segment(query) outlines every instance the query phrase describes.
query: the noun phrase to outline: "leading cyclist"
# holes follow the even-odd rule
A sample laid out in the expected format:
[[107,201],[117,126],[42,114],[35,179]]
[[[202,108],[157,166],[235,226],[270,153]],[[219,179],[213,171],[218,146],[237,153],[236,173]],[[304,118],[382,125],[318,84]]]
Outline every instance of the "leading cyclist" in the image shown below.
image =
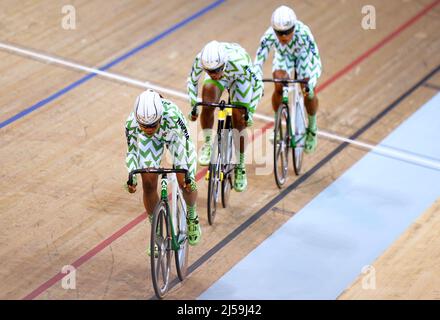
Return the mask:
[[[134,110],[130,114],[126,122],[126,134],[128,149],[126,160],[126,165],[129,172],[139,168],[159,168],[165,146],[169,149],[176,169],[187,169],[191,183],[186,185],[184,174],[177,174],[177,179],[187,205],[188,219],[188,240],[190,245],[195,245],[199,243],[201,236],[201,228],[196,210],[197,188],[195,179],[196,157],[194,145],[190,138],[186,120],[177,106],[169,100],[163,98],[156,92],[150,89],[143,92],[138,96],[134,105]],[[144,205],[151,223],[153,211],[159,200],[157,189],[158,175],[150,173],[142,173],[143,199]],[[134,175],[134,182],[132,186],[127,186],[129,193],[135,193],[137,182]]]

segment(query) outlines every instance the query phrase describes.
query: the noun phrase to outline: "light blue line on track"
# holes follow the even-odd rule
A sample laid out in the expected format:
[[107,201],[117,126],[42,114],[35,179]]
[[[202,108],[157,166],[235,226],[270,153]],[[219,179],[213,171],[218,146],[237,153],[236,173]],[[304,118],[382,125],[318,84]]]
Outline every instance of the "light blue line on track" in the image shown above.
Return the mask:
[[[201,10],[171,27],[158,35],[126,53],[116,58],[107,64],[99,68],[99,70],[104,71],[116,65],[132,56],[142,50],[148,47],[194,20],[226,1],[227,0],[217,0]],[[94,73],[91,73],[55,93],[31,106],[25,109],[8,119],[0,123],[0,129],[16,121],[30,113],[42,107],[48,103],[67,93],[83,83],[93,78],[98,74]]]
[[[271,236],[267,239],[202,294],[198,299],[336,299],[354,280],[361,272],[363,267],[373,263],[440,195],[440,171],[381,156],[370,152],[322,192]],[[385,139],[382,144],[401,148],[436,159],[440,159],[440,132],[438,123],[440,118],[440,94],[438,94],[409,118]]]

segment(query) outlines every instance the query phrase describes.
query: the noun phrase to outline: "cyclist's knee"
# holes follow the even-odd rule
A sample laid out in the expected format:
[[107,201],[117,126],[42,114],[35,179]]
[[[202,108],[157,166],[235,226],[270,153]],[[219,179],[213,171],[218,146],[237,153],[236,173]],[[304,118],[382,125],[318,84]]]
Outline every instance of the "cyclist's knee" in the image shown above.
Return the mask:
[[203,85],[202,92],[202,98],[204,102],[209,102],[214,103],[218,102],[221,96],[221,91],[219,87],[213,83],[206,83]]
[[[212,117],[214,116],[215,108],[211,108],[209,107],[203,106],[202,111],[201,113],[202,117],[209,116],[207,117]],[[216,101],[208,101],[211,102],[218,102]]]
[[278,79],[288,79],[290,78],[288,73],[284,70],[275,70],[273,73],[273,78]]
[[197,185],[194,179],[192,178],[190,178],[190,182],[188,183],[186,183],[184,174],[178,174],[177,177],[178,183],[180,188],[185,191],[190,193],[193,192],[197,191]]
[[247,125],[246,120],[244,116],[245,115],[245,111],[234,109],[233,112],[233,127],[240,131],[244,129]]
[[143,173],[142,178],[143,191],[148,194],[151,193],[157,192],[157,176],[153,174],[144,174]]
[[280,96],[282,96],[283,92],[283,85],[280,83],[276,83],[274,84],[275,88],[274,93]]
[[[289,75],[286,71],[282,70],[275,70],[273,73],[273,78],[276,79],[289,79]],[[279,83],[275,83],[275,93],[281,96],[283,92],[283,84]]]

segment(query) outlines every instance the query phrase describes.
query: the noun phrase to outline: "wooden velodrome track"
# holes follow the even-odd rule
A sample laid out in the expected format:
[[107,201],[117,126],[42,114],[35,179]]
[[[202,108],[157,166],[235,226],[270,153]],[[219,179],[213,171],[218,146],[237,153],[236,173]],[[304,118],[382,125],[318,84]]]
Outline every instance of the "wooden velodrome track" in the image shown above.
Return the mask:
[[[132,196],[122,189],[127,177],[124,163],[126,149],[123,125],[141,88],[100,77],[87,78],[85,73],[0,50],[0,57],[0,131],[0,258],[0,299],[148,299],[154,296],[146,250],[149,232],[141,200],[141,191]],[[355,137],[375,145],[434,95],[440,85],[440,74],[435,72],[427,81],[431,86],[418,86],[395,108],[377,119],[377,115],[440,65],[440,7],[435,0],[413,0],[367,1],[377,9],[377,30],[364,30],[361,26],[363,0],[271,1],[234,0],[222,2],[173,0],[169,1],[17,1],[7,0],[0,3],[0,42],[5,43],[90,66],[101,67],[145,43],[141,49],[118,61],[108,71],[143,80],[182,92],[195,55],[206,42],[214,39],[240,43],[253,57],[261,36],[269,24],[272,11],[282,3],[291,4],[301,20],[310,26],[320,49],[324,71],[319,83],[320,109],[318,119],[319,128],[349,138],[372,120],[377,120]],[[168,297],[175,299],[194,299],[198,296],[366,153],[358,148],[346,147],[328,157],[341,143],[320,138],[317,152],[305,158],[305,171],[312,169],[295,188],[274,204],[276,211],[265,205],[280,193],[271,175],[255,175],[255,162],[248,171],[249,185],[247,192],[240,195],[232,192],[230,209],[219,212],[214,226],[208,226],[206,216],[206,182],[200,179],[198,209],[203,229],[203,241],[190,251],[191,274],[185,282],[174,287]],[[437,201],[374,265],[388,276],[382,278],[384,289],[366,292],[360,289],[359,279],[339,297],[347,299],[419,298],[440,299],[439,284],[440,265],[439,208]],[[77,290],[66,290],[61,287],[61,267],[71,264],[77,268]],[[68,3],[76,7],[77,25],[75,30],[61,29],[61,7]],[[271,116],[270,105],[271,87],[266,86],[266,92],[257,113]],[[188,113],[188,101],[165,94]],[[397,259],[407,267],[398,272],[391,267]],[[434,253],[429,261],[416,249],[421,248]],[[267,122],[256,119],[255,128],[271,128]],[[15,116],[32,105],[32,113]],[[271,62],[265,64],[265,76],[270,74]],[[297,180],[291,171],[289,184]]]

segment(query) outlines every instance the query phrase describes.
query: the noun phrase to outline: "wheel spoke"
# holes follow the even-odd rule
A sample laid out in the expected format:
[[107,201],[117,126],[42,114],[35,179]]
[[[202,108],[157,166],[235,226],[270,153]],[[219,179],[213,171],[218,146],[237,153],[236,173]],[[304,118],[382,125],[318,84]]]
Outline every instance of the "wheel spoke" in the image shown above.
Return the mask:
[[164,285],[167,283],[167,262],[166,260],[168,259],[161,259],[161,263],[160,264],[161,268],[160,268],[162,272],[162,277]]

